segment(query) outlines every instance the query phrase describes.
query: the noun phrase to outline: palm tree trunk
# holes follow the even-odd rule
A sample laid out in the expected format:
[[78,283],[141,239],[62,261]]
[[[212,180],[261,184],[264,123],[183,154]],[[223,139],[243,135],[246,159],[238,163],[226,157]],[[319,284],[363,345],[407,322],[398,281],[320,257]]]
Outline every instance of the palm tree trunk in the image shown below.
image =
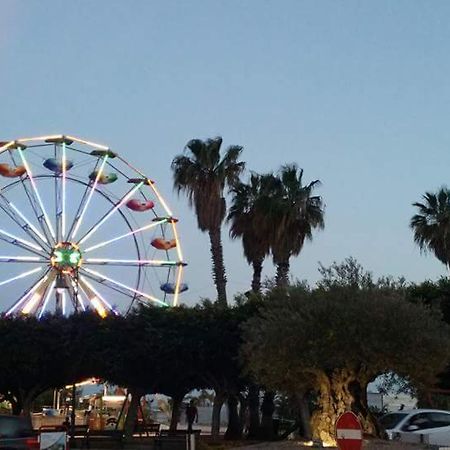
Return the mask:
[[252,284],[251,286],[254,293],[260,293],[261,291],[261,276],[263,264],[263,259],[261,258],[262,259],[257,259],[252,262],[253,269],[253,273]]
[[221,239],[221,231],[220,227],[218,227],[209,231],[213,269],[212,268],[214,283],[215,283],[218,297],[217,298],[217,302],[222,306],[227,306],[226,285],[227,280],[226,278],[223,254],[223,249]]
[[289,271],[290,267],[289,258],[288,260],[280,262],[277,265],[276,282],[277,287],[284,288],[286,288],[289,284]]

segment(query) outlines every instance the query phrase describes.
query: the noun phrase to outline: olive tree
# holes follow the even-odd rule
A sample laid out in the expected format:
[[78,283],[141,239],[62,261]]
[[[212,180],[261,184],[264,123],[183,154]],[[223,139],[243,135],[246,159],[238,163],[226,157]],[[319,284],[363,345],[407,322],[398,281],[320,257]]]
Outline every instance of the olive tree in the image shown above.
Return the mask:
[[[326,288],[320,287],[312,291],[299,287],[294,287],[285,292],[276,290],[272,292],[257,316],[253,317],[245,324],[244,333],[243,356],[247,362],[249,370],[266,386],[293,394],[313,389],[317,396],[317,407],[312,416],[311,423],[314,438],[332,443],[336,419],[342,412],[353,409],[360,413],[357,403],[362,401],[355,392],[365,392],[368,384],[380,374],[392,371],[408,379],[417,387],[433,383],[436,375],[444,368],[450,357],[449,327],[435,315],[421,306],[408,303],[396,291],[372,287],[356,288],[331,283]],[[362,417],[366,429],[370,430],[370,423]]]

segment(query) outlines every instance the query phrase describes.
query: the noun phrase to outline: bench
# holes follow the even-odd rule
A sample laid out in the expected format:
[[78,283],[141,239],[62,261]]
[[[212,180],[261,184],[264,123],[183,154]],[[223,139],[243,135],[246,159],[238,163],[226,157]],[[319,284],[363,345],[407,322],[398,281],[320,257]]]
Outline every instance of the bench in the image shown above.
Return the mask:
[[88,449],[94,441],[96,445],[99,444],[108,444],[113,443],[123,448],[123,432],[120,430],[91,430],[89,429],[87,433],[87,437],[86,444]]
[[195,448],[196,444],[192,442],[192,439],[196,442],[198,442],[201,431],[200,429],[192,430],[191,436],[187,433],[189,432],[185,429],[172,430],[161,430],[158,436],[154,440],[154,449],[163,450],[190,450],[192,444]]
[[[188,432],[186,429],[182,429],[172,430],[166,429],[160,431],[159,435],[163,437],[168,436],[173,436],[171,437],[180,436],[184,436],[188,434]],[[198,437],[201,433],[201,429],[195,429],[197,430],[192,430],[192,434],[194,434]]]
[[141,438],[143,434],[147,436],[147,437],[151,435],[156,436],[158,436],[160,432],[160,426],[162,426],[158,423],[150,423],[146,424],[139,424],[136,429],[136,431],[139,435]]

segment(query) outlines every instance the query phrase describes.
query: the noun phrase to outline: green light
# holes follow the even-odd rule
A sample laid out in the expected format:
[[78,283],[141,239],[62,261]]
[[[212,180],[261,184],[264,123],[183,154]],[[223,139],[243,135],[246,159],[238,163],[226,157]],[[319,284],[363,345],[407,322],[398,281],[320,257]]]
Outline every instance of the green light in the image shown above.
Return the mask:
[[76,246],[70,243],[61,243],[54,251],[52,257],[52,266],[59,270],[72,269],[81,266],[82,257],[81,253]]

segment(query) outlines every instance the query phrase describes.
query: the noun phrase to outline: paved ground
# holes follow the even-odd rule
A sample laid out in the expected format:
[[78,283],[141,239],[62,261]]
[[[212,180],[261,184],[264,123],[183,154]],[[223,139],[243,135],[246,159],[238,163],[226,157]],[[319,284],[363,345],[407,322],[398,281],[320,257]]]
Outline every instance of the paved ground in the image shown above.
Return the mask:
[[[392,442],[384,441],[380,441],[366,441],[363,447],[363,450],[420,450],[425,449],[428,447],[414,444],[403,444]],[[306,447],[301,444],[302,443],[289,441],[282,442],[270,443],[265,443],[257,444],[249,446],[241,447],[235,447],[229,450],[258,450],[287,449],[297,449],[297,450],[310,448],[312,447]]]

